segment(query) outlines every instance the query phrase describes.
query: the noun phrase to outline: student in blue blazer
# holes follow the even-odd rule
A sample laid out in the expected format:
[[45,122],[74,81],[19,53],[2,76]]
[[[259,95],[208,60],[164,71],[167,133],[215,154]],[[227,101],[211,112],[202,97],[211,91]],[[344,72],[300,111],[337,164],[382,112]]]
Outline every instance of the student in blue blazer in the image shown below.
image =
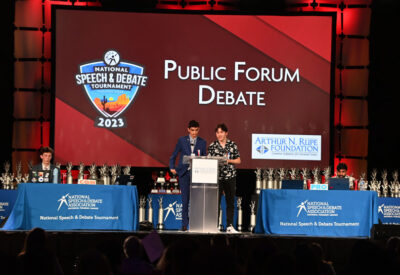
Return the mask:
[[[179,178],[179,183],[181,191],[183,208],[182,211],[182,231],[186,231],[188,226],[189,219],[188,214],[188,206],[189,204],[190,192],[191,172],[188,164],[183,164],[182,161],[185,155],[189,156],[193,154],[197,156],[206,156],[206,141],[198,136],[199,130],[200,130],[198,121],[191,120],[188,125],[188,131],[189,135],[185,136],[179,138],[177,143],[175,149],[170,158],[169,167],[172,173],[178,174]],[[180,155],[177,166],[175,165],[178,154]]]

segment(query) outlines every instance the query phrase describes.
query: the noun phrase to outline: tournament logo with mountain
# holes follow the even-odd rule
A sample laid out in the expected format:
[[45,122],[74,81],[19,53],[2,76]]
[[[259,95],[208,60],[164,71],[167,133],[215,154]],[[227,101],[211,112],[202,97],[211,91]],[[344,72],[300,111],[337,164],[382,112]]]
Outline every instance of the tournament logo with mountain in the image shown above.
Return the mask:
[[94,61],[89,63],[83,64],[79,66],[79,74],[75,74],[76,83],[83,87],[93,107],[98,111],[101,116],[97,117],[95,121],[95,127],[115,128],[126,127],[126,119],[119,116],[131,106],[141,87],[146,87],[148,78],[144,73],[144,66],[132,62],[122,61],[119,53],[114,50],[108,50],[104,55],[102,60]]

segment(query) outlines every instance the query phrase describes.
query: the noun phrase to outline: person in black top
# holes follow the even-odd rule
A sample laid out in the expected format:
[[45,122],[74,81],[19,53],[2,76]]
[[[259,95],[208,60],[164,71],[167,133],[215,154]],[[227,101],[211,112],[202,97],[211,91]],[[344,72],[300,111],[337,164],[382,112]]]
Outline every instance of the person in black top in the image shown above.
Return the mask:
[[219,196],[218,205],[220,205],[221,196],[224,191],[226,201],[227,225],[227,233],[237,233],[233,226],[234,206],[234,199],[236,191],[236,173],[235,164],[241,164],[240,154],[237,145],[232,141],[227,138],[228,134],[228,129],[226,125],[222,123],[223,124],[218,124],[215,130],[217,140],[210,144],[208,148],[208,152],[210,156],[226,156],[227,160],[226,164],[219,168]]

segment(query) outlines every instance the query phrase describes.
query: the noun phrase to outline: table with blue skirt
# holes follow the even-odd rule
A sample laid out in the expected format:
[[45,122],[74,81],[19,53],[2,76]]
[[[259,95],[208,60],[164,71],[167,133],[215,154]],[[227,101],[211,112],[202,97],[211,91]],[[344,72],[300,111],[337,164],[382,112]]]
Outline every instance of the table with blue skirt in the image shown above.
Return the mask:
[[0,225],[9,216],[14,205],[17,197],[17,191],[15,190],[0,190]]
[[296,190],[262,190],[259,199],[255,233],[290,235],[322,236],[341,237],[369,237],[372,226],[378,223],[378,200],[377,193],[373,191],[342,191],[338,190],[322,191]]
[[386,224],[400,224],[400,198],[384,197],[379,197],[377,201],[378,207],[378,218],[381,223]]
[[[153,224],[154,228],[157,228],[158,220],[159,200],[162,196],[163,201],[164,229],[169,230],[177,230],[181,228],[182,224],[182,199],[180,194],[149,194],[147,199],[151,199],[152,203],[153,213]],[[226,229],[226,205],[225,196],[223,195],[221,199],[222,219],[222,224],[224,229]],[[234,228],[237,224],[237,209],[236,198],[235,196],[234,217]],[[146,209],[146,220],[149,220],[148,214],[148,210],[149,206],[147,202]]]
[[138,196],[136,186],[119,186],[64,184],[55,184],[21,183],[18,187],[17,199],[11,212],[2,230],[29,230],[35,227],[40,227],[47,230],[72,230],[79,229],[102,230],[138,230]]

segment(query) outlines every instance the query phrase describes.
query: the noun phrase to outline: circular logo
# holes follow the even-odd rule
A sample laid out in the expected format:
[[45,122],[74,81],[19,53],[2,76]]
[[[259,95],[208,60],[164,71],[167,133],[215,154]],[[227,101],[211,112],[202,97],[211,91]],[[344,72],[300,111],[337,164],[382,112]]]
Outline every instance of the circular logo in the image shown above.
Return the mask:
[[115,51],[114,50],[110,50],[105,53],[104,58],[105,63],[110,66],[115,66],[120,62],[120,58],[119,54]]

